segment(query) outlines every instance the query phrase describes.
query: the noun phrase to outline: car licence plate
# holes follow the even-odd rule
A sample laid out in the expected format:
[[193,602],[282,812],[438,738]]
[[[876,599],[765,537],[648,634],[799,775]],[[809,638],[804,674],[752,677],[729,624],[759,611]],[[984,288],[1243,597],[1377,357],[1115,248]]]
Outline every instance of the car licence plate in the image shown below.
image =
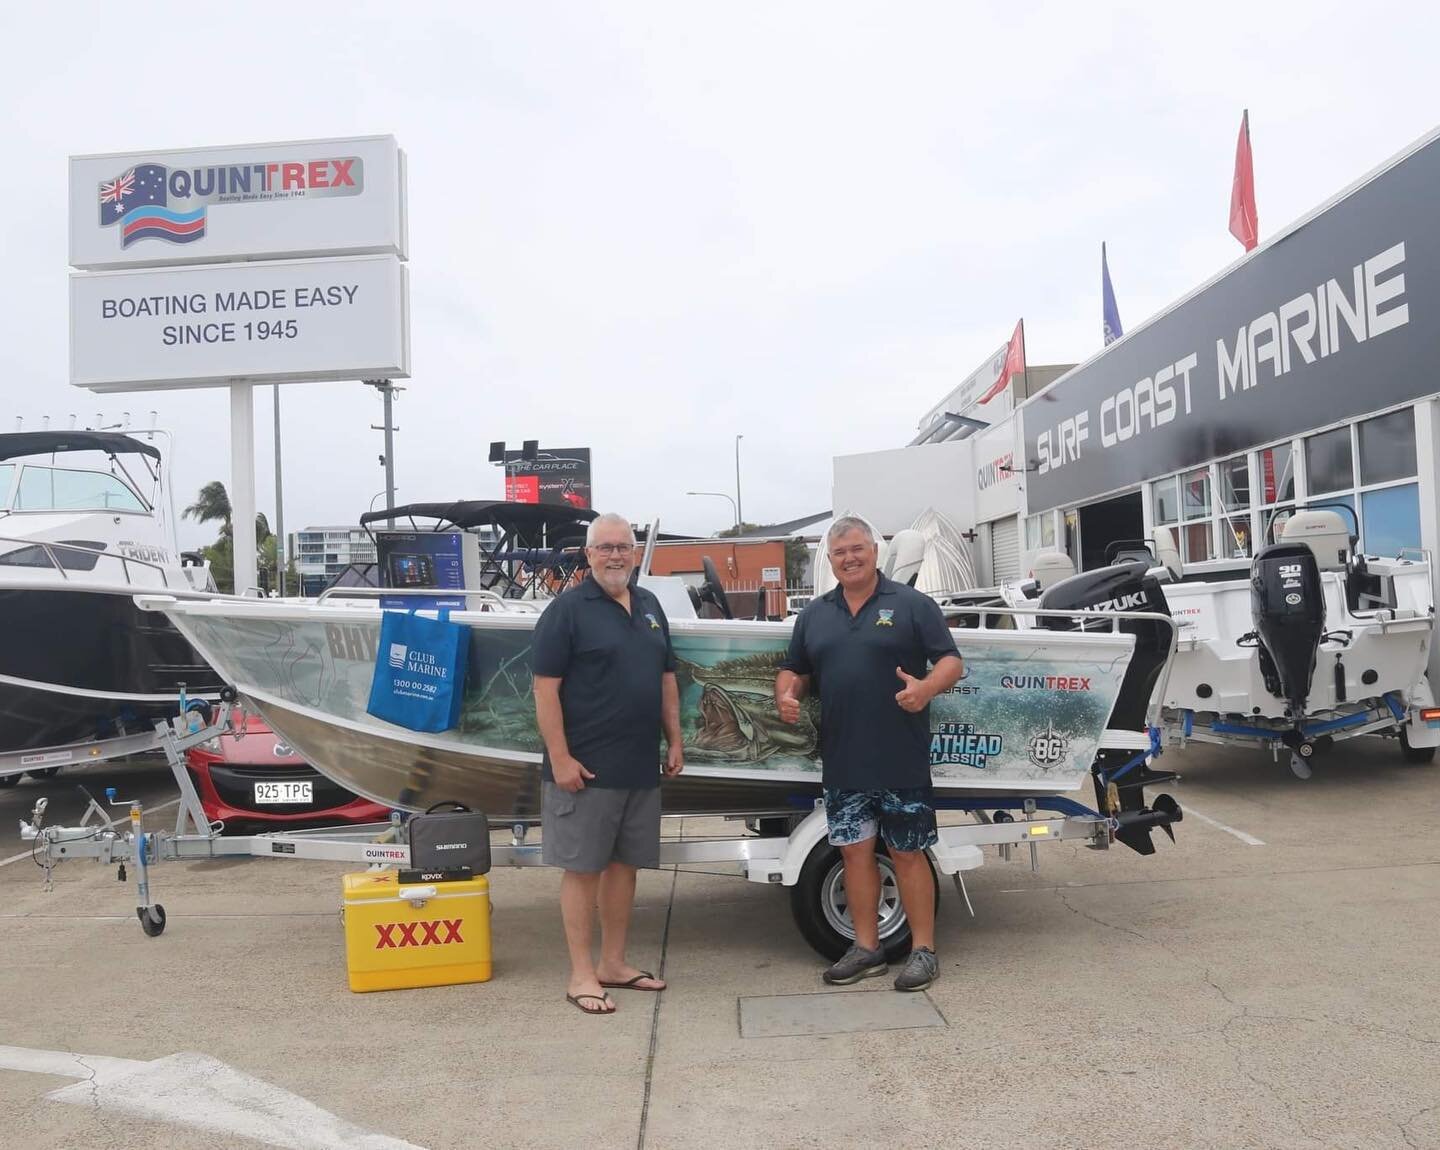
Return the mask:
[[280,781],[276,782],[254,782],[254,796],[256,804],[307,804],[313,801],[313,785],[311,781]]

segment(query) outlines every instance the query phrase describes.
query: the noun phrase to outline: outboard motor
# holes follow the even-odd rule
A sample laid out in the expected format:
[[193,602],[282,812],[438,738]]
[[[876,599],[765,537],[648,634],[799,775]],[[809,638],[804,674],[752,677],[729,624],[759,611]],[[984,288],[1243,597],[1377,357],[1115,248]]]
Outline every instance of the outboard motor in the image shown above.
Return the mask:
[[1259,660],[1266,687],[1274,697],[1286,700],[1297,734],[1304,719],[1319,647],[1324,635],[1324,602],[1318,564],[1313,550],[1304,543],[1282,542],[1263,547],[1252,562],[1251,583],[1252,637],[1259,649]]
[[[1174,841],[1171,824],[1182,820],[1182,810],[1170,795],[1161,794],[1147,807],[1143,791],[1144,786],[1176,779],[1174,772],[1157,772],[1144,762],[1110,784],[1103,781],[1108,772],[1120,769],[1131,757],[1130,751],[1101,749],[1092,768],[1099,807],[1118,821],[1115,837],[1142,855],[1155,853],[1150,831],[1158,826]],[[1147,558],[1123,561],[1104,568],[1079,574],[1051,586],[1039,597],[1040,608],[1170,614],[1160,581],[1149,572],[1153,563]],[[1121,685],[1108,727],[1145,732],[1149,702],[1166,664],[1172,637],[1171,626],[1158,621],[1121,619],[1118,631],[1136,636],[1134,652]],[[1095,629],[1101,624],[1069,618],[1039,616],[1039,627],[1052,630]]]

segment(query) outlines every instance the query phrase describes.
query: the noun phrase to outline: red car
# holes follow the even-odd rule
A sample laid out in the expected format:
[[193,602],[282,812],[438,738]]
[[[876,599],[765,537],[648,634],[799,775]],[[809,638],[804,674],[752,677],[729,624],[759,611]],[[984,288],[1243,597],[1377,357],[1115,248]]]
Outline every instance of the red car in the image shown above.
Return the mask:
[[268,824],[272,826],[302,823],[363,823],[387,820],[390,808],[355,795],[319,773],[271,730],[259,715],[246,715],[244,738],[227,735],[187,751],[186,764],[207,817],[227,823],[227,829],[241,825]]

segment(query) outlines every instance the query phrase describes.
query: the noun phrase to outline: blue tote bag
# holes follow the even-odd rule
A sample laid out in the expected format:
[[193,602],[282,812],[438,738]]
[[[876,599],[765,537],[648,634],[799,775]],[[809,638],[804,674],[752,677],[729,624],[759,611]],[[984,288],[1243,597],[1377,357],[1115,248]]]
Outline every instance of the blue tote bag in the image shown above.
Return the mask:
[[410,612],[391,610],[384,611],[371,690],[367,711],[375,717],[412,730],[437,733],[457,727],[460,718],[468,659],[469,627],[449,621],[449,609],[440,609],[434,620]]

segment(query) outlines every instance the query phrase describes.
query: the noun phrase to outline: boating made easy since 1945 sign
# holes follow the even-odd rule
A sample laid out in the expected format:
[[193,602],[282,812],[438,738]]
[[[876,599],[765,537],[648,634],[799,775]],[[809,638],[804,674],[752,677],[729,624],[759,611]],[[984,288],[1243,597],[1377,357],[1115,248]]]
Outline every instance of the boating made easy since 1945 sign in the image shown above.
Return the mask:
[[408,310],[408,269],[393,254],[80,274],[71,277],[71,383],[99,392],[232,383],[238,379],[252,382],[402,377],[409,375]]

